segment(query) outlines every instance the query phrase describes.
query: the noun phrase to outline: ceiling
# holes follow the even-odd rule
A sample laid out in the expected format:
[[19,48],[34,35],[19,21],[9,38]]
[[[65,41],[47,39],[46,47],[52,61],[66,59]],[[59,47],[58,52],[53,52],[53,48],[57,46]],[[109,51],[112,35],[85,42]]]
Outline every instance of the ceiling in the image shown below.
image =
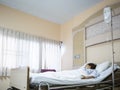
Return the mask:
[[4,4],[5,5],[16,9],[32,15],[37,17],[42,18],[46,20],[60,24],[67,22],[69,20],[75,16],[80,14],[82,12],[93,6],[98,3],[102,1],[103,0],[0,0],[0,4]]

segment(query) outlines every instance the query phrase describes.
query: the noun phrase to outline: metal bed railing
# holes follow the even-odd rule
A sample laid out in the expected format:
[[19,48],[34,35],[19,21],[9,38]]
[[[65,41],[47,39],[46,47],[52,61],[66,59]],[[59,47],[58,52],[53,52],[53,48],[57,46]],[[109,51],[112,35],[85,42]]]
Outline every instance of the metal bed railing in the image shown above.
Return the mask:
[[[86,84],[78,85],[80,84],[72,85],[63,85],[59,86],[61,85],[57,86],[50,86],[49,83],[45,82],[40,82],[39,86],[39,90],[43,90],[41,87],[43,85],[46,87],[48,88],[44,90],[50,90],[53,89],[51,90],[62,89],[69,89],[74,88],[76,90],[76,88],[80,88],[83,87],[87,88],[94,87],[94,90],[106,90],[104,89],[112,90],[113,86],[112,85],[112,80],[106,80],[108,81],[99,82],[101,83],[91,84]],[[115,87],[119,87],[118,86],[120,87],[120,78],[116,79],[115,80]],[[119,83],[118,84],[118,82],[119,82]]]

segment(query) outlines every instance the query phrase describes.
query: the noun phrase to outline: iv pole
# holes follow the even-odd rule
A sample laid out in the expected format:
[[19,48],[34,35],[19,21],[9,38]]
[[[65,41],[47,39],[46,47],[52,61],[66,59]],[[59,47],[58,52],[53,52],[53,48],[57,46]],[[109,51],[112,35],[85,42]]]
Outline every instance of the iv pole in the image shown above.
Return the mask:
[[112,85],[112,90],[114,90],[115,85],[115,81],[114,78],[115,80],[114,75],[114,57],[115,51],[114,53],[114,48],[113,35],[113,30],[112,25],[112,21],[111,19],[110,26],[111,34],[111,38],[112,50],[112,83],[113,87]]
[[114,53],[115,55],[114,49],[114,45],[113,38],[113,34],[112,21],[112,11],[110,7],[105,7],[104,10],[104,21],[108,24],[110,25],[111,39],[111,43],[112,57],[112,90],[114,90],[115,85],[114,74]]

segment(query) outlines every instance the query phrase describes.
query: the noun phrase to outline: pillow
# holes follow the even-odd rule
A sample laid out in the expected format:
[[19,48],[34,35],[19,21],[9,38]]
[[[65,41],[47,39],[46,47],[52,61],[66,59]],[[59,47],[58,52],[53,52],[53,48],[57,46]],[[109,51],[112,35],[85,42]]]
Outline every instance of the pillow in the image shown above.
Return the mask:
[[54,69],[41,69],[41,73],[46,72],[56,72],[56,70]]
[[105,61],[107,62],[104,62],[100,64],[97,65],[96,69],[98,72],[99,73],[100,73],[107,69],[111,64],[111,62],[109,61]]

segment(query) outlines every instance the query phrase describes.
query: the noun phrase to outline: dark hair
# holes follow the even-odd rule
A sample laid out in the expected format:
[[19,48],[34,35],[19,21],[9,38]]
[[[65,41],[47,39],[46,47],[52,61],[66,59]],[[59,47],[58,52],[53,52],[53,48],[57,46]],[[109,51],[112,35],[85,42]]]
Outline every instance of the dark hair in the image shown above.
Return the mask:
[[96,64],[92,63],[88,63],[89,66],[91,66],[91,69],[95,69],[96,68]]

